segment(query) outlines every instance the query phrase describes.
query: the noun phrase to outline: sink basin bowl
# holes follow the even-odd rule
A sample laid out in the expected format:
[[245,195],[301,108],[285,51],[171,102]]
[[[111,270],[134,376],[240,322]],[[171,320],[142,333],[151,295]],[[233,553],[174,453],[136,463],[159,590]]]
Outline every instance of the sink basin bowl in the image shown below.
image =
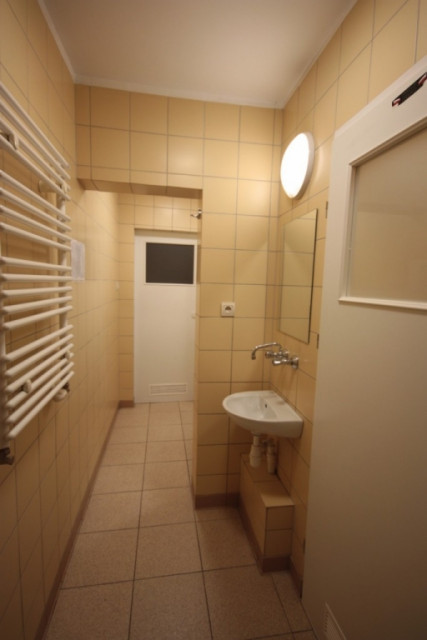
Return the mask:
[[302,434],[303,421],[288,403],[273,391],[266,390],[235,393],[228,396],[223,400],[223,408],[236,424],[248,430],[254,435],[265,434],[275,435],[282,437],[297,438]]

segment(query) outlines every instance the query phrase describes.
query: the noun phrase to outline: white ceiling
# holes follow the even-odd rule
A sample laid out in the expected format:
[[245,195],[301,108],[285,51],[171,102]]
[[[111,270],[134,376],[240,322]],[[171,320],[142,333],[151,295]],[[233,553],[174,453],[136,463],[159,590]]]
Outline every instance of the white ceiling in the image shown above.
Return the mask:
[[353,5],[356,0],[38,0],[75,80],[78,83],[178,97],[278,108],[283,106]]

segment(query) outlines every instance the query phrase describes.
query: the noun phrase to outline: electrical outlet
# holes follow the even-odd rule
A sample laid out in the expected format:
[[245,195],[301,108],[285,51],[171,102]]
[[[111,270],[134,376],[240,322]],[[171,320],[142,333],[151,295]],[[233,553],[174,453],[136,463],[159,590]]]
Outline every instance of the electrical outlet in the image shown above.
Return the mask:
[[221,316],[224,317],[234,317],[235,313],[235,303],[233,302],[222,302],[221,305]]

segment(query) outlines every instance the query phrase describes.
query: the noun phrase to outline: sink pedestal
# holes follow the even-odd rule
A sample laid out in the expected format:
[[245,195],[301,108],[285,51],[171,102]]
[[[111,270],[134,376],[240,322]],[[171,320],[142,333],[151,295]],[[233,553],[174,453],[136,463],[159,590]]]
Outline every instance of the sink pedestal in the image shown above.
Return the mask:
[[263,457],[260,465],[254,469],[250,464],[249,456],[243,455],[241,459],[240,492],[239,508],[247,534],[255,553],[259,569],[264,572],[288,569],[290,562],[292,533],[294,509],[294,503],[277,476],[268,473],[265,456]]

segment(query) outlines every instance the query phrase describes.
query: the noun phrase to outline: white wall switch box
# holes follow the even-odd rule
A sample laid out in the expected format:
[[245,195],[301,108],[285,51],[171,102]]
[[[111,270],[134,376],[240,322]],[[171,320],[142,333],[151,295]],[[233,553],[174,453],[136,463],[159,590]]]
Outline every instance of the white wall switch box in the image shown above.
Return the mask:
[[221,316],[224,317],[234,317],[235,311],[235,303],[233,302],[222,302],[221,305]]

